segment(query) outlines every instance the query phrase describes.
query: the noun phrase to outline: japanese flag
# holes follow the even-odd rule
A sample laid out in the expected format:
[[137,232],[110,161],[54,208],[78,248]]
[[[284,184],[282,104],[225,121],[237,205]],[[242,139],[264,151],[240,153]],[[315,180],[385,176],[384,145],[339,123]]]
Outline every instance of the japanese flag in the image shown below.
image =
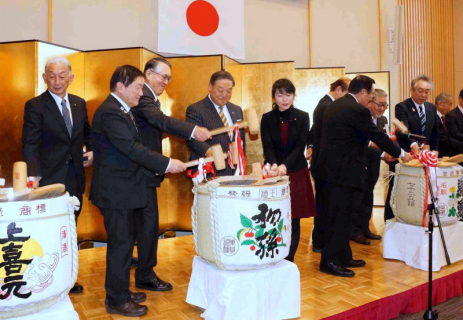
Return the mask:
[[158,0],[158,7],[159,20],[158,31],[158,52],[197,55],[224,54],[232,58],[239,59],[245,59],[244,38],[244,0]]

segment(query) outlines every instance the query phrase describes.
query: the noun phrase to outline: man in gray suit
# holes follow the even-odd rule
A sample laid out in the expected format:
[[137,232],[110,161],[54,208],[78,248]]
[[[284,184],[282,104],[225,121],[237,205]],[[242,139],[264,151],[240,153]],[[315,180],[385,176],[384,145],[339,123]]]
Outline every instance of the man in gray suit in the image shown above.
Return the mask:
[[[228,71],[218,71],[212,75],[210,81],[208,89],[210,93],[204,99],[189,106],[186,111],[186,121],[211,130],[226,126],[231,126],[235,123],[243,120],[243,113],[240,107],[230,102],[233,88],[235,84],[233,76]],[[186,143],[192,151],[190,159],[195,160],[199,158],[211,156],[211,146],[218,144],[222,146],[223,152],[228,152],[229,145],[232,141],[232,134],[226,133],[212,136],[212,139],[205,142],[190,139]],[[225,170],[218,171],[214,168],[217,176],[233,175],[235,170],[230,167],[227,161]],[[240,128],[240,135],[243,142],[243,150],[245,153],[245,130]]]

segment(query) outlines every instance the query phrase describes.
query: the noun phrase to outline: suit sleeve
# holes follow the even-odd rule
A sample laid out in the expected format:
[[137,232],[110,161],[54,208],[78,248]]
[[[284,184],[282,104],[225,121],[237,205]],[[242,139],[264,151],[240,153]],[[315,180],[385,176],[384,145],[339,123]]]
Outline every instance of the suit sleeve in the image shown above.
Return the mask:
[[40,110],[40,100],[34,104],[30,101],[27,102],[25,106],[23,127],[22,136],[22,156],[27,165],[28,176],[40,176],[40,146],[42,141],[41,137],[42,127],[42,116]]
[[[191,139],[186,142],[188,146],[195,154],[199,155],[199,157],[204,157],[207,151],[210,147],[210,145],[209,144],[205,142],[201,142],[193,139]],[[201,115],[193,105],[187,108],[186,113],[186,118],[185,120],[186,122],[201,126],[204,126],[202,122],[202,117]]]
[[301,121],[300,130],[298,138],[296,145],[286,157],[283,162],[287,168],[293,168],[297,162],[304,153],[304,149],[305,149],[308,138],[309,132],[309,119],[308,115],[301,117]]
[[189,140],[195,127],[195,125],[191,123],[182,121],[172,117],[166,115],[154,104],[154,100],[146,96],[142,96],[138,106],[132,109],[133,113],[151,126],[169,134],[175,135],[184,139]]
[[313,126],[312,126],[309,131],[307,142],[307,148],[312,148],[313,146]]
[[88,119],[88,115],[86,106],[86,102],[84,100],[83,104],[85,116],[84,117],[84,143],[86,147],[87,151],[93,151],[93,144],[91,127]]
[[429,145],[430,145],[431,150],[435,151],[439,150],[439,138],[438,121],[440,121],[438,118],[436,110],[434,110],[434,122],[432,131],[430,137]]
[[355,121],[356,126],[363,132],[364,132],[367,138],[372,141],[381,148],[381,149],[394,157],[399,157],[401,153],[401,149],[393,143],[391,139],[384,133],[380,131],[371,119],[371,114],[367,108],[363,108],[365,109],[358,111],[358,117],[355,118],[359,121]]
[[452,149],[452,150],[457,151],[457,149],[459,154],[461,149],[462,151],[463,149],[463,134],[459,132],[457,123],[458,119],[452,115],[447,115],[445,118],[445,122],[448,134],[448,137],[450,145]]
[[271,136],[271,133],[272,129],[269,125],[268,116],[264,115],[263,116],[261,122],[261,136],[265,161],[269,163],[270,165],[277,164],[277,160],[273,143]]
[[157,152],[144,146],[133,138],[133,134],[128,125],[127,119],[124,118],[124,115],[113,110],[108,110],[103,114],[102,121],[102,129],[110,141],[118,151],[125,155],[134,162],[148,169],[153,172],[163,175],[165,172],[169,163],[169,158],[168,158]]
[[[398,120],[402,121],[407,128],[410,128],[408,120],[408,114],[406,108],[403,104],[400,103],[396,105],[395,110],[395,115]],[[402,137],[404,138],[397,138],[405,142],[407,146],[411,146],[412,143],[417,142],[413,139],[408,138],[406,137]]]

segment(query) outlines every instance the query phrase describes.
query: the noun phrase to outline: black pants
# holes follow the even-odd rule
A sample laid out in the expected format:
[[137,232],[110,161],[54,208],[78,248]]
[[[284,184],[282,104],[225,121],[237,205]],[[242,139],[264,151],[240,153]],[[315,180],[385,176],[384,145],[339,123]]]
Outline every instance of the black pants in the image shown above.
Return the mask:
[[323,181],[314,178],[316,192],[315,197],[316,215],[314,219],[314,227],[312,233],[312,243],[314,247],[319,247],[319,248],[323,247],[323,236],[324,232],[323,228],[323,224],[324,208],[322,199],[320,195],[320,190],[323,184]]
[[364,190],[362,195],[362,199],[358,209],[354,212],[352,222],[352,231],[351,236],[353,237],[361,235],[365,235],[366,233],[370,231],[369,226],[370,219],[371,219],[374,201],[374,188],[376,183],[371,182],[367,182]]
[[136,283],[148,281],[154,279],[156,276],[153,269],[157,264],[158,237],[159,229],[159,218],[156,187],[148,187],[147,190],[148,199],[147,206],[142,209],[137,209],[135,212],[136,217],[135,222],[135,237],[137,241],[138,255],[138,266],[135,273],[135,281]]
[[65,184],[66,190],[71,196],[75,196],[79,199],[80,205],[79,210],[75,211],[75,217],[76,223],[82,209],[83,203],[83,194],[85,190],[85,186],[81,186],[77,171],[75,165],[74,161],[72,159],[69,161]]
[[104,217],[104,223],[107,234],[106,276],[105,284],[106,296],[110,305],[122,305],[130,300],[129,284],[130,280],[130,268],[134,245],[135,213],[135,209],[108,209],[100,208],[100,211]]
[[338,185],[325,181],[319,181],[320,188],[317,192],[321,198],[320,200],[325,208],[323,220],[324,235],[323,240],[323,247],[321,257],[321,263],[325,263],[332,262],[338,265],[342,265],[352,260],[352,252],[349,244],[352,226],[352,215],[358,208],[358,204],[361,199],[362,191],[354,188]]
[[292,219],[291,226],[292,224],[291,237],[291,243],[289,253],[287,257],[286,256],[286,260],[293,262],[294,262],[294,258],[297,250],[300,239],[300,234],[301,230],[300,225],[300,218],[295,218],[297,219]]
[[[384,218],[385,221],[394,218],[394,215],[392,209],[390,205],[390,202],[392,191],[394,184],[394,179],[390,179],[389,182],[389,186],[387,195],[385,203]],[[390,163],[389,164],[389,169],[391,172],[395,172],[395,165],[399,162],[395,161]]]

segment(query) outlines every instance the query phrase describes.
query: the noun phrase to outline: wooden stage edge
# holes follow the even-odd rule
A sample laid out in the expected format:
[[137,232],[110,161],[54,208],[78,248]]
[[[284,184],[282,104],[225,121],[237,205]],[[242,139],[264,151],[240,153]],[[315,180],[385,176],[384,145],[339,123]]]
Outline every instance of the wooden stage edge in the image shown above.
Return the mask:
[[[374,241],[368,246],[351,243],[355,259],[365,259],[367,267],[354,269],[357,275],[353,278],[339,278],[322,273],[318,270],[320,255],[311,251],[311,233],[314,219],[302,219],[301,239],[295,260],[301,275],[301,315],[300,319],[320,319],[335,316],[331,319],[343,319],[343,312],[386,298],[397,295],[418,287],[424,288],[423,284],[427,283],[428,272],[415,269],[400,261],[382,259],[382,241]],[[150,308],[148,314],[139,319],[180,320],[201,319],[202,310],[185,302],[191,271],[192,263],[195,253],[192,236],[159,240],[158,266],[154,269],[159,277],[172,283],[174,288],[171,292],[156,292],[146,291],[148,298],[144,304]],[[105,309],[105,263],[106,248],[80,250],[78,282],[84,286],[84,293],[71,296],[71,300],[81,320],[125,319],[125,317],[109,315]],[[458,262],[433,273],[434,280],[455,274],[463,274],[463,262]],[[383,208],[375,208],[371,226],[372,231],[380,234],[384,233]],[[135,292],[140,291],[134,287],[134,267],[131,271],[131,290]]]

